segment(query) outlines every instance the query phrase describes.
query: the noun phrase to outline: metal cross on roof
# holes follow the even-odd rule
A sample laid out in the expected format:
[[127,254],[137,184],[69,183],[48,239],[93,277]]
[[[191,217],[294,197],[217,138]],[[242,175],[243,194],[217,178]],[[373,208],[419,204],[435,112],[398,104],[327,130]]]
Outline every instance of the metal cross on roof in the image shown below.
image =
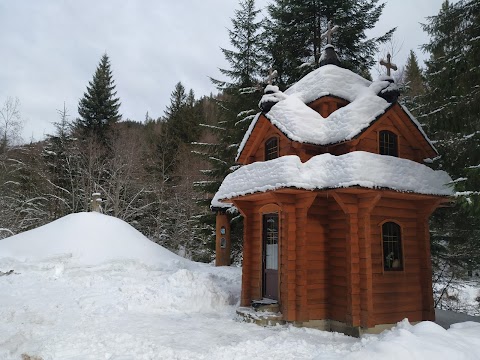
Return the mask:
[[387,57],[387,61],[386,61],[382,59],[380,61],[380,65],[385,66],[387,69],[387,75],[390,76],[391,74],[391,69],[395,70],[395,71],[397,70],[397,66],[393,63],[391,61],[391,56],[388,52]]
[[270,68],[269,71],[269,75],[267,79],[267,84],[271,85],[273,84],[273,80],[278,76],[278,74],[277,70],[273,70],[273,68]]
[[329,21],[327,27],[327,31],[325,32],[321,35],[321,39],[327,38],[327,45],[331,45],[332,38],[332,34],[336,32],[339,28],[337,25],[333,26],[333,29],[332,27],[332,23],[333,22]]

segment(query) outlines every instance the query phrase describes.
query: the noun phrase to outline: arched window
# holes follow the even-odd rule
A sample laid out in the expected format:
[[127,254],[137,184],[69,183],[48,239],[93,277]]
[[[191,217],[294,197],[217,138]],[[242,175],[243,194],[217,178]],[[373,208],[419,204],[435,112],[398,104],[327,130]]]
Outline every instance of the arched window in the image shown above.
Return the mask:
[[267,140],[265,144],[265,160],[269,160],[274,159],[279,157],[278,146],[278,138],[274,137],[272,137]]
[[379,138],[379,148],[380,154],[384,155],[388,155],[398,157],[398,143],[397,136],[395,133],[388,131],[380,131]]
[[383,252],[384,270],[387,271],[396,271],[403,270],[403,258],[402,254],[401,233],[401,229],[399,225],[393,222],[387,222],[382,225]]

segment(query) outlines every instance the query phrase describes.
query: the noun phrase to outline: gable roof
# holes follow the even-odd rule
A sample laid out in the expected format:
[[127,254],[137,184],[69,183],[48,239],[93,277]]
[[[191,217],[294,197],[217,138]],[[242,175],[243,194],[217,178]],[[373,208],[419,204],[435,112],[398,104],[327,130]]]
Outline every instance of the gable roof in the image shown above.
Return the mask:
[[[266,118],[292,141],[324,146],[351,140],[358,136],[364,131],[376,120],[394,105],[380,96],[383,93],[396,89],[396,85],[392,83],[390,78],[383,77],[373,82],[363,78],[349,70],[333,65],[325,65],[311,72],[283,93],[272,87],[268,88],[269,92],[263,96],[260,105],[267,103],[274,104],[269,111],[263,114]],[[325,118],[306,104],[326,96],[332,96],[343,99],[349,102],[347,105],[335,111]],[[260,112],[253,120],[238,149],[236,160],[239,158],[261,114]],[[408,117],[416,126],[435,153],[437,152],[417,121],[406,109],[402,107]]]
[[212,206],[222,206],[220,201],[255,193],[286,188],[293,188],[311,190],[342,188],[357,186],[364,188],[384,188],[402,192],[447,196],[453,195],[451,184],[452,180],[446,172],[433,170],[422,164],[406,159],[360,151],[356,151],[339,156],[335,156],[328,153],[315,156],[303,164],[297,155],[283,156],[273,160],[262,162],[255,162],[241,167],[226,177],[212,201]]

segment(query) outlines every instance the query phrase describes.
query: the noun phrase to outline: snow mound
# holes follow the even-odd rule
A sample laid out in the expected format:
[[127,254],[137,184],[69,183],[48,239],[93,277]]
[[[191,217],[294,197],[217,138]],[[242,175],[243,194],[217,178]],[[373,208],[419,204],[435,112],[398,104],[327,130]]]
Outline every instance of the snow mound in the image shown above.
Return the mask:
[[70,262],[80,265],[94,266],[114,260],[134,260],[156,268],[163,268],[175,265],[186,265],[191,262],[180,257],[148,239],[133,227],[121,220],[110,216],[92,212],[71,214],[38,228],[4,239],[0,241],[0,258],[11,258],[23,261],[42,260],[53,258],[70,258]]
[[480,355],[479,349],[480,343],[480,324],[472,322],[467,322],[453,325],[447,330],[432,322],[425,321],[412,326],[406,319],[398,323],[396,327],[389,331],[385,331],[379,335],[368,335],[363,337],[359,343],[355,344],[352,348],[352,353],[347,355],[345,359],[395,359],[478,359]]

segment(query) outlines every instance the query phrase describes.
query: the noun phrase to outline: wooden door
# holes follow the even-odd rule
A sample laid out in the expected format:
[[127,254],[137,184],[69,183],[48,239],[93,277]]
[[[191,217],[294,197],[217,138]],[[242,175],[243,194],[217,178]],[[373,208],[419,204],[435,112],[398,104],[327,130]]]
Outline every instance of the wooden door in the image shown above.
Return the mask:
[[271,299],[278,300],[278,282],[279,246],[278,242],[279,238],[279,227],[278,214],[275,213],[263,215],[263,297]]

